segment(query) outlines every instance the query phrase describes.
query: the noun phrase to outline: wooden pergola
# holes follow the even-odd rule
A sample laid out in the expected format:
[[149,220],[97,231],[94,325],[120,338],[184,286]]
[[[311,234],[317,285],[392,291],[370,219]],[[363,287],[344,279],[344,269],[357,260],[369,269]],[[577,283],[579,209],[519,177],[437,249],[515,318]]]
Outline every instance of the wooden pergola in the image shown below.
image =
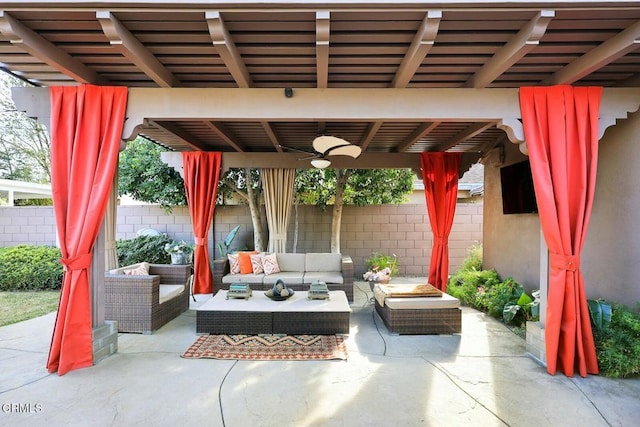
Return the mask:
[[[0,1],[0,65],[5,70],[39,87],[14,90],[17,107],[46,124],[50,116],[48,87],[84,84],[128,87],[128,96],[122,141],[143,136],[176,152],[195,151],[222,152],[222,167],[310,167],[299,154],[284,152],[283,146],[307,151],[316,135],[335,135],[359,146],[364,152],[358,159],[334,158],[333,168],[406,167],[419,171],[421,152],[463,153],[459,174],[507,141],[519,144],[522,152],[526,152],[519,100],[520,87],[561,85],[603,86],[598,135],[640,106],[640,3],[628,1],[539,2],[445,1],[439,3],[375,1],[324,2],[312,1],[213,2],[203,1],[105,1],[96,6],[84,2]],[[94,326],[101,324],[99,303],[94,311]]]

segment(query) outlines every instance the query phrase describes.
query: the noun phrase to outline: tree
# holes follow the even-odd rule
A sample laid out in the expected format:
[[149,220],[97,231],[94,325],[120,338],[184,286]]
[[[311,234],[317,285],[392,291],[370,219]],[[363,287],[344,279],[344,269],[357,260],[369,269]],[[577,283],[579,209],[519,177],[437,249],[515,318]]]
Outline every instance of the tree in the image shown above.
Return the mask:
[[7,74],[0,72],[0,129],[0,178],[10,179],[41,183],[51,183],[50,150],[50,144],[47,132],[43,126],[16,109],[11,96],[11,87],[28,86],[25,82]]
[[221,177],[218,189],[219,202],[233,193],[248,204],[250,211],[254,233],[254,249],[257,251],[264,251],[266,247],[265,242],[265,233],[263,225],[265,222],[265,213],[261,207],[263,194],[260,173],[258,169],[244,168],[232,168]]
[[415,177],[412,171],[408,169],[307,169],[299,171],[296,181],[296,195],[298,203],[313,204],[323,209],[332,204],[333,210],[331,240],[331,252],[340,253],[340,231],[343,207],[346,203],[361,206],[369,204],[401,203],[406,200],[406,196],[413,191],[413,184]]
[[160,153],[168,150],[148,140],[142,138],[138,138],[128,143],[126,149],[120,153],[119,162],[118,191],[119,195],[128,195],[141,201],[158,204],[168,211],[174,206],[185,206],[187,202],[183,179],[177,171],[163,162],[160,158]]

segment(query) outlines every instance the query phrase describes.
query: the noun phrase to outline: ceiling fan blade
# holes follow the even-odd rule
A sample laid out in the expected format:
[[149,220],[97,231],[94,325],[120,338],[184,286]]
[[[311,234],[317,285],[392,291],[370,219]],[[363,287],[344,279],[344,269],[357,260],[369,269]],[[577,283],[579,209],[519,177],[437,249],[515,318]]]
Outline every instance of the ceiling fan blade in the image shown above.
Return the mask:
[[339,146],[329,150],[326,154],[331,156],[336,155],[343,155],[351,157],[356,158],[362,153],[362,149],[358,146],[349,144],[351,145]]
[[307,154],[313,157],[317,157],[316,154],[312,153],[309,151],[299,149],[291,147],[283,146],[284,145],[279,145],[277,146],[287,151],[291,151],[296,152]]
[[323,135],[315,138],[312,145],[314,150],[320,153],[325,153],[329,150],[333,149],[337,147],[346,145],[350,145],[350,143],[343,139],[332,136]]

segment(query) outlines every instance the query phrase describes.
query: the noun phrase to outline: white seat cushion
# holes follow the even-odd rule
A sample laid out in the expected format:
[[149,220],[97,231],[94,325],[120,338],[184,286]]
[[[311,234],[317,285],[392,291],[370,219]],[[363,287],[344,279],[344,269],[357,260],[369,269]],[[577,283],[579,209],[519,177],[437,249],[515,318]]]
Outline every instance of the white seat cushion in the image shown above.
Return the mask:
[[305,270],[311,272],[340,272],[342,268],[342,255],[338,253],[307,253],[305,259]]
[[168,285],[160,284],[159,289],[159,302],[160,304],[171,299],[184,292],[185,287],[182,285]]
[[263,284],[271,286],[279,279],[283,280],[287,286],[294,284],[302,284],[304,272],[302,271],[290,271],[286,272],[282,272],[276,273],[269,275],[264,276]]
[[304,283],[308,284],[312,283],[316,281],[321,281],[326,283],[339,284],[343,284],[344,282],[343,277],[340,271],[306,271],[304,274]]
[[276,255],[279,268],[281,272],[298,272],[302,273],[305,269],[305,254],[291,253],[277,253]]
[[384,299],[384,304],[391,309],[435,309],[456,308],[460,308],[460,301],[456,298],[444,293],[443,292],[442,297],[420,297],[398,298],[388,297]]
[[239,283],[258,284],[263,283],[264,274],[227,274],[222,278],[222,282],[225,284]]

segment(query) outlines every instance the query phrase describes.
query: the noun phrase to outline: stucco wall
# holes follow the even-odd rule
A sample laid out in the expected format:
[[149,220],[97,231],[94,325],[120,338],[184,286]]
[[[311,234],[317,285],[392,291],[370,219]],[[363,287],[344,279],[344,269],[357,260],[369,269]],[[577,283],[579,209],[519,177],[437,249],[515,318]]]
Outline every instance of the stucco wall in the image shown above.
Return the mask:
[[[640,211],[640,192],[637,187],[640,182],[640,111],[607,130],[599,145],[599,159],[595,197],[590,224],[582,255],[581,263],[587,298],[604,298],[611,301],[632,305],[640,302],[640,286],[637,279],[640,260],[640,223],[637,216]],[[488,160],[485,170],[485,186],[483,238],[484,264],[486,268],[495,268],[503,277],[511,276],[530,289],[538,288],[540,257],[539,253],[540,237],[539,218],[537,214],[519,215],[502,215],[499,168],[489,166],[497,153],[492,153],[493,157]],[[514,163],[518,157],[515,145],[509,143],[509,150],[505,164]]]
[[640,112],[636,112],[627,119],[608,129],[600,143],[596,191],[589,230],[582,256],[582,267],[589,298],[602,298],[631,305],[640,302],[640,283],[638,279],[640,260],[640,223],[638,213],[640,209]]
[[539,262],[540,258],[540,231],[539,218],[537,214],[519,214],[503,215],[502,210],[502,202],[500,176],[500,168],[527,159],[518,149],[518,145],[507,143],[505,153],[504,162],[499,163],[497,150],[494,150],[485,165],[485,193],[483,221],[483,266],[487,269],[495,269],[502,278],[512,277],[530,291],[540,288]]
[[[342,252],[353,257],[357,276],[364,272],[364,261],[373,251],[398,255],[401,267],[401,274],[415,276],[427,276],[433,238],[424,204],[405,204],[361,207],[348,206],[344,209],[341,236]],[[55,245],[55,226],[51,207],[28,208],[24,207],[0,208],[0,246],[14,246],[22,243]],[[174,208],[171,214],[166,214],[159,206],[122,206],[118,208],[117,239],[127,239],[135,237],[136,232],[143,228],[153,228],[167,233],[174,238],[194,242],[188,208]],[[468,247],[482,242],[482,204],[458,204],[450,239],[450,271],[455,271],[466,256]],[[319,252],[330,251],[331,210],[324,212],[314,206],[303,206],[299,208],[297,252]],[[211,251],[218,257],[214,244],[224,239],[231,228],[240,223],[241,230],[233,246],[237,248],[253,248],[252,227],[248,208],[244,206],[217,206],[209,240]],[[294,224],[292,220],[289,231],[289,250],[292,246]]]

